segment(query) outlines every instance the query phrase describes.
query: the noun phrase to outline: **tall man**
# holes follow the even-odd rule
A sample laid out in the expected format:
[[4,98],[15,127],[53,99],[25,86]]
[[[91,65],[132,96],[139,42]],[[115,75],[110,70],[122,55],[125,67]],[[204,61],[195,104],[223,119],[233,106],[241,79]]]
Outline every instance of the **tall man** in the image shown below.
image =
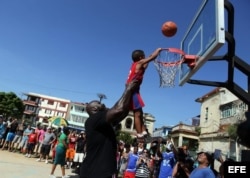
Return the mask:
[[133,81],[127,85],[125,90],[123,94],[120,99],[116,102],[114,106],[109,109],[106,108],[104,104],[102,104],[98,101],[92,101],[88,103],[86,109],[89,116],[85,124],[86,134],[86,143],[87,147],[86,150],[86,157],[83,162],[80,173],[80,178],[96,178],[100,177],[105,178],[111,178],[116,172],[117,166],[116,157],[117,145],[115,133],[113,128],[114,124],[118,123],[126,117],[129,111],[129,106],[133,91],[139,87],[139,83],[137,81]]

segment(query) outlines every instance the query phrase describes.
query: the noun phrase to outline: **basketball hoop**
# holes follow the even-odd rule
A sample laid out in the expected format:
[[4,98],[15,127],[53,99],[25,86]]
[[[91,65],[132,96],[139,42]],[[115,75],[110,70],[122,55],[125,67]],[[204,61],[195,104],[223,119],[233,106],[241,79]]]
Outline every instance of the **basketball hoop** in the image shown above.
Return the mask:
[[160,53],[157,57],[154,62],[154,64],[158,72],[160,79],[160,87],[174,87],[175,85],[175,77],[177,73],[180,68],[180,66],[182,63],[186,63],[191,69],[195,67],[198,57],[194,55],[186,55],[182,50],[175,48],[164,48],[166,49],[162,49]]

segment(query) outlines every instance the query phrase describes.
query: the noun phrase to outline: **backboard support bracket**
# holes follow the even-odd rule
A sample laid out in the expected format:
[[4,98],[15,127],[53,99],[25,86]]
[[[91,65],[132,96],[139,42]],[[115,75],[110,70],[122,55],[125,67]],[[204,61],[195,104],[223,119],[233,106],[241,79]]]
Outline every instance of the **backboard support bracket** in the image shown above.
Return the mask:
[[[247,104],[248,106],[248,111],[250,111],[250,92],[249,94],[250,88],[250,65],[235,55],[235,40],[233,35],[234,33],[234,8],[232,4],[227,0],[224,0],[224,6],[225,8],[228,12],[228,31],[225,31],[225,37],[228,44],[228,47],[227,54],[223,56],[216,56],[208,60],[209,61],[213,61],[226,60],[228,63],[228,77],[227,81],[223,82],[211,81],[198,80],[190,79],[186,83],[193,84],[211,86],[222,87],[226,88],[234,94],[241,100]],[[246,75],[247,79],[247,84],[248,90],[246,91],[234,82],[234,69],[236,68],[244,74]]]

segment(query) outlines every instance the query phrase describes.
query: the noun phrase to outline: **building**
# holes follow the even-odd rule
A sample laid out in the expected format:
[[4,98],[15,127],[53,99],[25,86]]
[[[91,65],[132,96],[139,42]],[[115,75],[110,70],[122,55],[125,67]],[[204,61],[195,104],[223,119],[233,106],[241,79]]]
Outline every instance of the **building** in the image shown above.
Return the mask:
[[152,140],[157,140],[160,138],[164,139],[165,140],[167,139],[167,135],[171,137],[175,147],[180,147],[185,145],[188,146],[189,150],[191,156],[193,156],[197,153],[195,152],[198,148],[199,136],[199,131],[196,129],[200,126],[196,124],[200,122],[199,121],[198,117],[194,117],[195,121],[193,121],[195,125],[191,125],[185,124],[181,122],[178,124],[174,126],[164,126],[160,128],[156,128],[153,133],[153,137]]
[[203,96],[196,99],[195,101],[201,103],[200,118],[200,127],[201,131],[200,136],[199,149],[204,149],[213,152],[217,149],[221,150],[222,155],[225,157],[229,157],[234,159],[240,162],[241,154],[241,150],[245,148],[238,145],[236,141],[237,138],[230,135],[229,130],[230,127],[234,127],[236,128],[239,123],[246,119],[244,114],[247,110],[247,105],[241,101],[233,94],[228,90],[226,88],[222,88],[218,87]]
[[160,137],[166,139],[168,135],[171,135],[172,127],[173,126],[163,126],[160,128],[155,128],[155,130],[153,132],[152,137],[154,138],[158,138]]
[[[37,122],[44,123],[44,124],[48,123],[48,120],[50,117],[59,116],[67,120],[69,124],[69,127],[80,130],[84,130],[85,124],[88,117],[86,110],[86,104],[84,103],[74,102],[61,98],[54,97],[35,93],[24,93],[27,98],[23,101],[25,108],[24,115],[23,113],[23,118],[34,126],[35,126]],[[133,136],[137,135],[136,134],[134,123],[134,119],[133,112],[130,112],[126,118],[119,124],[118,129],[125,132],[129,133]],[[145,125],[151,135],[153,133],[154,123],[155,121],[154,116],[148,113],[144,113],[143,116]]]
[[198,148],[199,134],[197,130],[196,131],[197,126],[190,125],[180,122],[180,123],[172,127],[171,137],[172,137],[174,144],[176,147],[180,147],[185,145],[188,146],[189,150],[192,151],[196,151]]
[[69,105],[70,105],[70,100],[44,95],[35,93],[24,93],[27,97],[23,102],[25,108],[23,118],[34,126],[35,126],[37,122],[49,123],[48,122],[48,118],[55,116],[59,116],[65,118],[67,114]]
[[[129,133],[132,136],[136,136],[136,131],[134,125],[134,117],[133,112],[129,112],[128,116],[126,116],[126,118],[118,125],[117,129],[121,131]],[[148,113],[144,113],[143,115],[144,123],[149,133],[152,135],[154,126],[155,119],[152,115]]]
[[70,129],[71,128],[77,129],[80,130],[84,130],[86,121],[89,116],[86,111],[86,104],[82,103],[75,102],[71,102],[70,105],[69,109],[68,107],[68,112],[66,118],[68,121]]

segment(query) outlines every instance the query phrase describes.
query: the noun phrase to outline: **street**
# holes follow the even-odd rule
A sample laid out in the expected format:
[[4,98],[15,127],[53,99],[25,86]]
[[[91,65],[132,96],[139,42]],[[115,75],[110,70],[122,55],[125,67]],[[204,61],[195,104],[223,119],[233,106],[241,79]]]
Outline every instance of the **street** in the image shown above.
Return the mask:
[[[28,158],[26,157],[22,154],[9,152],[5,150],[5,151],[0,150],[0,177],[3,178],[44,178],[49,177],[52,165],[51,163],[47,164],[46,165],[44,161],[42,162],[37,162],[36,159],[38,158]],[[59,164],[56,168],[55,175],[57,178],[61,178],[62,177],[61,172],[61,168]],[[71,169],[66,169],[66,175],[70,176],[70,178],[78,178],[78,175],[71,173]]]

